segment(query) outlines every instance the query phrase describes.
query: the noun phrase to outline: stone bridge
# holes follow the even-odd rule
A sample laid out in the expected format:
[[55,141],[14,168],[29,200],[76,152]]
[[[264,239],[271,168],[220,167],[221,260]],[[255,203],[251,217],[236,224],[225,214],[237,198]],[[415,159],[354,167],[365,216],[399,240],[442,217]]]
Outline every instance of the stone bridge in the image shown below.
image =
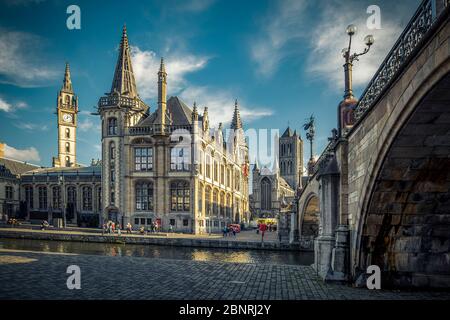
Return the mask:
[[449,0],[424,0],[414,16],[353,109],[354,122],[352,127],[342,128],[330,138],[330,142],[316,164],[314,172],[300,194],[297,205],[298,212],[292,216],[291,243],[315,234],[315,269],[324,280],[348,281],[365,284],[366,270],[369,265],[378,265],[382,270],[382,285],[418,287],[450,287],[450,41]]

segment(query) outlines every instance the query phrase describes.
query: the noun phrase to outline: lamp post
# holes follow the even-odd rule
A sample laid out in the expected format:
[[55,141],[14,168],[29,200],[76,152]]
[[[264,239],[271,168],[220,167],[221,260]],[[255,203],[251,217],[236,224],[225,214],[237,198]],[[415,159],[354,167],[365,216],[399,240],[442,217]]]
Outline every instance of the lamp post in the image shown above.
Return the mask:
[[364,39],[366,46],[363,52],[359,53],[355,53],[351,54],[352,38],[357,32],[357,27],[352,24],[347,27],[346,32],[349,37],[349,42],[348,47],[343,49],[342,53],[345,60],[344,68],[345,74],[345,91],[344,98],[347,99],[353,97],[352,84],[352,73],[353,61],[359,61],[359,56],[365,55],[369,52],[371,47],[374,43],[374,37],[371,35],[367,35]]
[[345,61],[344,65],[345,85],[344,100],[340,103],[338,116],[340,135],[341,132],[349,129],[353,126],[354,122],[353,112],[355,107],[358,102],[354,97],[352,87],[352,70],[354,61],[359,61],[359,57],[368,53],[371,47],[374,43],[374,37],[371,35],[367,35],[364,40],[366,47],[361,53],[351,53],[352,47],[352,39],[358,30],[355,25],[352,24],[347,27],[346,32],[349,37],[349,41],[348,46],[342,50],[342,54]]

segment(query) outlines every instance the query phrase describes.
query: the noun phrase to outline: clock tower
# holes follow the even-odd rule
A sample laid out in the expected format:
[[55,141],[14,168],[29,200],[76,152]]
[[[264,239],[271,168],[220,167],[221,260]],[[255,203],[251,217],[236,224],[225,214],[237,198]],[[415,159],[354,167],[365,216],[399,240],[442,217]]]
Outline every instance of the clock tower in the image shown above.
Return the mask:
[[57,116],[58,138],[58,156],[53,158],[53,167],[73,167],[77,166],[76,161],[76,132],[77,124],[78,102],[78,97],[74,94],[71,81],[69,64],[66,63],[65,73],[62,87],[58,94],[57,101],[57,108],[56,112]]

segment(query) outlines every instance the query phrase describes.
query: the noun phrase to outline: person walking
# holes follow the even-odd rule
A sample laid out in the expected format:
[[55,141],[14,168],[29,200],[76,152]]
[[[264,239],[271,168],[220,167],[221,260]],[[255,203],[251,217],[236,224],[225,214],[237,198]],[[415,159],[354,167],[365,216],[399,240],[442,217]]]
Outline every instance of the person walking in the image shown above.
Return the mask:
[[118,236],[121,236],[121,227],[119,223],[117,223],[116,228],[117,226]]
[[227,226],[225,225],[222,231],[223,231],[223,237],[226,237],[228,232]]
[[261,242],[264,243],[264,236],[265,232],[267,229],[267,225],[265,223],[261,223],[263,224],[260,224],[260,228],[259,229],[261,233]]

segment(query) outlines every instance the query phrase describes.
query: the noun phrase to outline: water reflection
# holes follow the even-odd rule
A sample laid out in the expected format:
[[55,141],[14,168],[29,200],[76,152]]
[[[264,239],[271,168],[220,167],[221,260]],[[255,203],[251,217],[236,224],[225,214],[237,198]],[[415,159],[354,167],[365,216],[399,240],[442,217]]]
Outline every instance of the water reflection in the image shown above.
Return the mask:
[[108,256],[128,256],[169,259],[176,259],[200,261],[230,262],[239,263],[276,264],[305,265],[309,265],[313,263],[313,253],[282,251],[240,250],[208,248],[173,247],[167,246],[145,245],[119,244],[70,242],[58,241],[30,240],[22,239],[0,239],[0,248],[9,249],[51,252],[83,254],[103,255]]

